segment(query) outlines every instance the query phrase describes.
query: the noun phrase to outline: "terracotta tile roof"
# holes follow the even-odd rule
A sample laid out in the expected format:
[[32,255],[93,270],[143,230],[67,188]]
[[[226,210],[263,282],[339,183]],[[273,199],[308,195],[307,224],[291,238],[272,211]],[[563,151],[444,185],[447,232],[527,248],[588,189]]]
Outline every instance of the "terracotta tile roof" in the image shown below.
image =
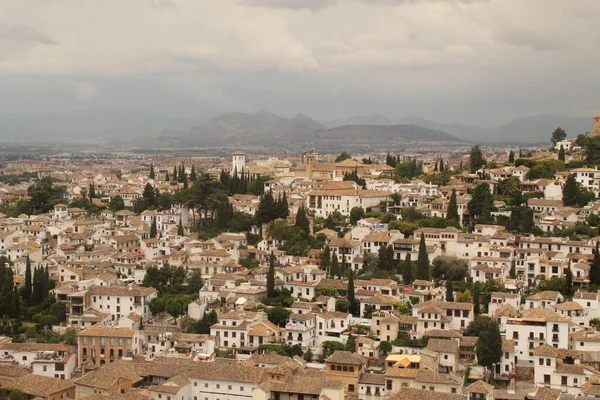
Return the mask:
[[583,310],[583,307],[578,303],[572,301],[568,301],[568,302],[556,304],[554,307],[555,309],[563,311],[572,311]]
[[426,349],[432,351],[439,353],[454,353],[454,354],[458,353],[458,348],[459,344],[457,341],[453,340],[439,339],[431,338],[428,342]]
[[250,367],[237,363],[226,363],[217,362],[213,363],[199,363],[191,372],[190,379],[196,379],[220,381],[225,381],[251,383],[259,384],[265,376],[266,372],[264,369],[257,367]]
[[537,321],[554,322],[569,322],[570,319],[546,308],[538,307],[539,308],[530,309],[522,311],[522,319],[525,320]]
[[515,341],[511,339],[502,339],[502,351],[505,352],[514,352],[515,350]]
[[344,351],[337,350],[330,356],[326,359],[326,363],[346,364],[355,365],[362,365],[366,363],[365,359],[361,356],[352,352]]
[[149,287],[143,287],[134,285],[132,286],[94,286],[89,289],[88,293],[93,296],[94,295],[121,296],[135,296],[144,297],[157,292],[156,289]]
[[495,388],[491,385],[481,380],[479,380],[468,386],[466,390],[471,393],[488,394],[493,392]]
[[388,368],[385,374],[386,377],[390,377],[407,378],[414,379],[419,371],[418,369],[406,368],[399,368],[391,367],[393,368]]
[[535,300],[533,301],[540,300],[545,300],[549,301],[551,300],[556,301],[557,299],[560,295],[560,293],[556,291],[543,291],[534,295],[527,297],[527,300]]
[[131,329],[127,328],[114,327],[96,324],[78,333],[78,336],[111,337],[126,337],[130,338],[135,335],[135,331]]
[[49,377],[33,374],[28,374],[5,382],[3,386],[7,388],[16,389],[28,395],[36,397],[37,396],[46,398],[51,395],[65,391],[74,388],[75,386],[72,380],[65,380]]

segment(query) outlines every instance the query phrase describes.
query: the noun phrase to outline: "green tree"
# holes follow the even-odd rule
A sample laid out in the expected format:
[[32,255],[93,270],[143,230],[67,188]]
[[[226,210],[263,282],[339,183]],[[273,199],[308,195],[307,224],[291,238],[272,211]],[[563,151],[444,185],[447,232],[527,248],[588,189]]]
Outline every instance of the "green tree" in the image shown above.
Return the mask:
[[88,195],[90,200],[96,197],[95,188],[95,186],[93,182],[89,184]]
[[517,276],[516,271],[516,267],[514,263],[512,263],[509,272],[509,278],[512,279],[516,279]]
[[459,213],[458,215],[457,196],[455,188],[454,190],[453,188],[450,198],[447,209],[447,220],[455,221],[458,224],[460,220]]
[[431,263],[431,277],[434,279],[446,280],[461,281],[467,277],[468,277],[468,266],[466,262],[461,259],[441,256],[437,256]]
[[446,290],[446,301],[451,302],[455,301],[454,300],[453,290],[453,281],[450,279],[449,278],[446,282],[445,288]]
[[276,296],[275,289],[275,256],[273,252],[271,252],[269,262],[269,270],[267,276],[267,284],[266,282],[267,296],[268,298],[272,298]]
[[389,354],[392,350],[392,345],[390,342],[386,341],[381,341],[380,343],[379,350],[385,355]]
[[493,197],[490,191],[489,184],[481,183],[476,186],[473,191],[471,200],[467,203],[467,209],[471,212],[471,217],[475,218],[478,223],[488,224],[493,223],[491,213],[493,205]]
[[151,224],[150,231],[150,235],[149,233],[150,238],[156,238],[157,236],[157,225],[156,218],[153,218]]
[[341,272],[340,270],[338,258],[335,249],[332,254],[330,266],[329,274],[331,278],[335,278],[337,276],[338,278],[341,277]]
[[483,154],[479,146],[480,145],[476,145],[472,147],[470,154],[470,173],[474,173],[481,168],[486,165],[486,161],[483,156]]
[[27,213],[34,214],[46,213],[53,209],[55,205],[60,203],[65,200],[66,186],[55,186],[51,178],[48,176],[43,178],[38,182],[30,186],[27,190],[28,195],[30,198],[27,204]]
[[567,137],[565,130],[558,126],[552,134],[551,140],[553,144],[555,144],[563,140]]
[[146,209],[150,207],[155,207],[158,205],[156,196],[156,192],[153,186],[149,183],[147,183],[144,188],[142,195]]
[[200,271],[196,270],[188,277],[187,281],[187,285],[186,292],[189,294],[199,294],[199,292],[203,285],[203,282]]
[[117,196],[112,197],[110,201],[109,202],[109,209],[116,212],[121,210],[125,207],[123,198],[121,196],[117,195]]
[[560,149],[558,155],[558,159],[564,162],[565,160],[565,150],[562,144],[560,147]]
[[31,262],[29,256],[27,256],[26,260],[25,281],[22,294],[23,299],[27,305],[28,303],[29,305],[32,292],[32,277]]
[[194,182],[196,180],[197,176],[197,174],[195,170],[195,167],[192,163],[192,165],[189,177],[192,182]]
[[365,212],[363,208],[361,207],[353,207],[350,211],[350,222],[353,226],[354,225],[360,220],[364,218]]
[[360,308],[360,302],[356,299],[355,294],[354,279],[354,275],[351,267],[349,272],[348,289],[348,294],[347,296],[349,304],[349,312],[355,317],[359,316]]
[[160,298],[158,297],[154,297],[156,298],[151,299],[148,305],[149,310],[153,316],[155,316],[161,314],[165,311],[165,306],[164,301]]
[[424,236],[425,235],[421,234],[418,256],[417,264],[416,277],[418,279],[425,280],[429,280],[430,276],[429,271],[429,260]]
[[314,357],[314,355],[311,349],[309,347],[308,350],[304,353],[303,357],[305,361],[310,362],[312,362]]
[[573,274],[570,267],[567,267],[567,269],[565,275],[565,286],[564,293],[565,297],[569,297],[573,296],[574,291],[573,284]]
[[149,179],[155,179],[155,175],[154,166],[155,165],[151,164],[150,165]]
[[[477,317],[467,328],[467,332],[476,332],[479,338],[477,342],[475,351],[477,356],[478,364],[485,367],[490,368],[501,360],[502,354],[502,339],[498,324],[488,317]],[[477,325],[477,329],[470,328],[473,324]]]
[[179,220],[178,225],[177,235],[183,237],[181,236],[185,236],[184,228],[183,227],[182,219],[180,216]]
[[580,192],[580,188],[577,182],[576,182],[574,174],[570,174],[565,183],[563,190],[563,202],[565,206],[576,206],[579,202]]
[[594,254],[593,262],[592,262],[589,275],[590,279],[590,284],[592,285],[596,285],[596,286],[600,285],[600,254],[598,244],[597,242]]
[[218,206],[229,201],[228,199],[227,190],[220,182],[213,181],[207,174],[203,173],[198,176],[191,189],[192,193],[192,199],[187,203],[199,211],[200,215],[204,216],[205,223],[207,222],[209,214],[213,220]]
[[411,254],[409,253],[408,252],[405,258],[402,275],[404,284],[411,284],[413,280],[412,279],[412,267]]
[[515,154],[513,150],[510,150],[508,158],[508,162],[511,164],[513,164],[515,161]]
[[310,223],[307,217],[305,208],[304,207],[300,207],[297,213],[296,217],[295,226],[300,227],[308,236],[310,233]]
[[342,151],[336,158],[334,162],[337,163],[341,162],[347,159],[351,159],[351,155],[346,151]]
[[186,310],[185,311],[186,305],[180,298],[171,298],[169,299],[168,299],[165,305],[165,311],[174,318],[176,319],[180,316],[184,314],[185,314]]
[[289,318],[291,312],[285,308],[280,306],[276,306],[268,310],[267,315],[269,321],[278,326],[284,328]]
[[473,296],[474,302],[474,313],[477,317],[478,316],[480,315],[480,311],[481,291],[481,286],[479,282],[478,282],[474,284]]

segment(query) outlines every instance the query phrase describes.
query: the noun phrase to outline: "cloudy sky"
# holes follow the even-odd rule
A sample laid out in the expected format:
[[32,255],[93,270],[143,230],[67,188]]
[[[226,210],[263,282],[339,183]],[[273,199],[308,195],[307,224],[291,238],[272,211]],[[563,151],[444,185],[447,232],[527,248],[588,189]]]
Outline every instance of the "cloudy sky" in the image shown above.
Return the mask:
[[132,109],[172,116],[202,118],[224,111],[271,111],[288,117],[301,113],[323,120],[378,113],[394,118],[415,115],[444,122],[460,121],[468,124],[495,125],[526,115],[549,114],[589,116],[600,112],[600,51],[598,47],[600,2],[596,0],[69,0],[0,0],[0,113],[36,111],[53,112],[88,107]]

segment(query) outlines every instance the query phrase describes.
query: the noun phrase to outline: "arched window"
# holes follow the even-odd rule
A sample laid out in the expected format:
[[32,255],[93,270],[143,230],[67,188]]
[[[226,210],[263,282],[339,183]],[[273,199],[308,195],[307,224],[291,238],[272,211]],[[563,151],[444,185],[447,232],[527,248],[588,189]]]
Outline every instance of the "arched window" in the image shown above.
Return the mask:
[[118,357],[121,358],[123,357],[123,351],[124,350],[120,349],[118,351]]
[[111,358],[114,357],[114,349],[110,349],[110,356]]

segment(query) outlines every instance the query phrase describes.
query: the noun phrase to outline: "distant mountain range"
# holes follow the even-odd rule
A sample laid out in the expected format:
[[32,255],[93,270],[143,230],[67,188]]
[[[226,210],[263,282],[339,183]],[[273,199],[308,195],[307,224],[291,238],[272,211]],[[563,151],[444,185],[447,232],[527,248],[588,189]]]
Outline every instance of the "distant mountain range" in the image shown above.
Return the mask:
[[446,132],[464,141],[481,142],[549,142],[551,133],[559,126],[566,130],[569,137],[573,137],[592,129],[592,117],[551,116],[549,115],[531,116],[516,119],[496,128],[484,128],[477,126],[471,126],[458,123],[440,123],[418,117],[411,116],[394,120],[381,115],[373,115],[371,116],[358,116],[340,120],[335,120],[323,122],[329,128],[351,124],[363,124],[368,125],[372,124],[383,125],[408,124],[416,125],[435,130]]
[[0,114],[0,141],[53,141],[92,140],[117,143],[127,146],[160,147],[167,143],[171,146],[233,146],[246,145],[285,149],[290,146],[311,146],[336,151],[345,145],[371,148],[389,144],[392,139],[414,142],[541,142],[548,143],[552,132],[558,125],[566,130],[569,138],[592,129],[592,117],[533,116],[516,119],[497,128],[485,128],[457,123],[441,123],[413,116],[397,119],[391,119],[381,115],[357,116],[341,120],[319,122],[305,115],[301,114],[293,118],[285,118],[266,111],[254,114],[235,112],[222,114],[208,120],[172,117],[133,110],[100,108],[83,108],[67,112],[57,113],[31,112]]
[[268,112],[263,111],[256,114],[236,113],[228,113],[220,115],[196,127],[187,129],[183,132],[169,132],[173,135],[180,137],[188,145],[201,142],[205,145],[220,146],[224,145],[237,146],[257,146],[281,148],[303,148],[310,146],[322,149],[332,149],[336,151],[342,147],[347,147],[367,149],[384,148],[392,144],[398,144],[407,142],[460,142],[457,138],[444,132],[410,124],[384,125],[346,125],[328,129],[325,126],[305,115],[299,115],[291,119],[284,118]]

